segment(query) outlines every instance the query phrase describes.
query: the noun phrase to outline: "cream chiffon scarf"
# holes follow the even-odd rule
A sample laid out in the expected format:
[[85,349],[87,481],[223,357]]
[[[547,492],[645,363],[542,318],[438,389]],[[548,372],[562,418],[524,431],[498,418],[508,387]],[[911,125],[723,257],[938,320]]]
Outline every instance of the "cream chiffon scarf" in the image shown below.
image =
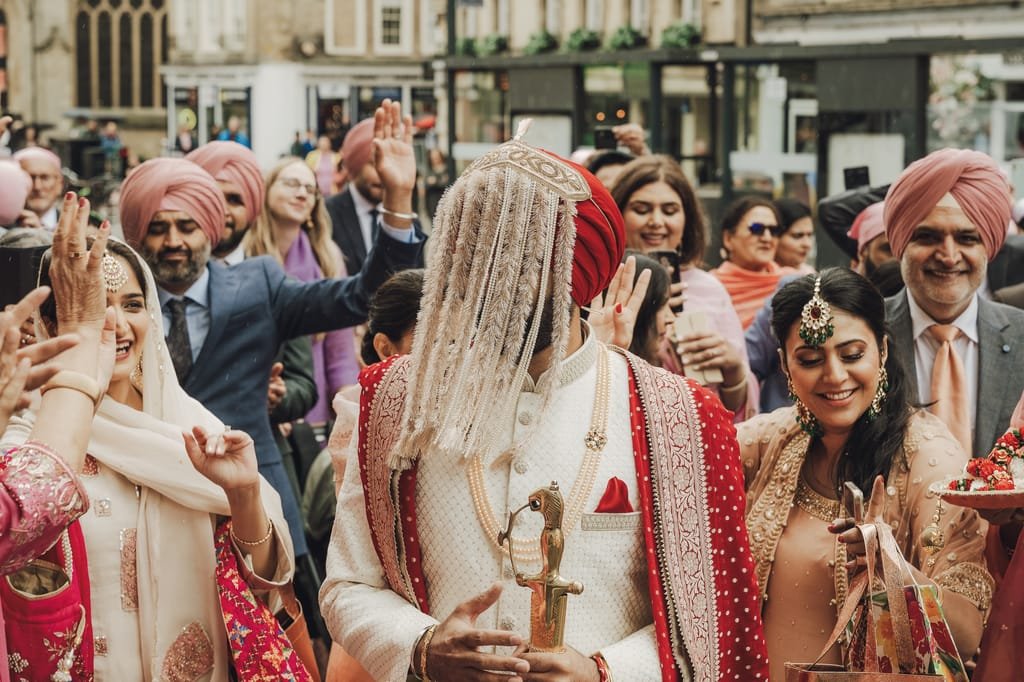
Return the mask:
[[[198,621],[208,635],[214,654],[213,682],[226,682],[229,658],[215,577],[214,516],[230,514],[225,492],[195,470],[185,450],[181,432],[197,425],[217,434],[225,427],[214,415],[185,393],[178,383],[164,340],[162,319],[156,287],[146,264],[136,256],[145,275],[146,302],[150,323],[143,350],[143,412],[105,397],[95,417],[87,453],[141,487],[137,542],[140,648],[145,682],[163,679],[162,668],[166,654],[187,626]],[[277,532],[278,547],[287,553],[287,565],[293,565],[293,552],[278,493],[261,477],[261,491],[265,509]],[[14,443],[26,441],[34,422],[35,413],[27,412],[12,420],[2,441]],[[90,576],[91,581],[118,579],[114,576]]]

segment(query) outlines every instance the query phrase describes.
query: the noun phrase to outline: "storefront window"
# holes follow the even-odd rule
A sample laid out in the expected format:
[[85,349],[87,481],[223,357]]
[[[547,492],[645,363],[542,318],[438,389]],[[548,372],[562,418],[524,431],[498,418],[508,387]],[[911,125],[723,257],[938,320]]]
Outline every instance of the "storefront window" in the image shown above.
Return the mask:
[[506,71],[490,72],[463,71],[455,74],[456,126],[453,149],[458,173],[470,162],[480,156],[488,147],[501,143],[509,138],[510,111],[508,93],[508,75]]
[[626,123],[636,123],[647,130],[650,89],[650,70],[647,64],[638,63],[621,66],[597,66],[585,67],[583,71],[584,92],[582,126],[580,141],[582,145],[594,145],[595,131],[600,128],[607,128]]
[[706,184],[714,180],[714,156],[717,116],[716,108],[718,104],[708,86],[708,65],[687,65],[683,66],[665,66],[662,71],[663,116],[663,146],[668,154],[680,159],[685,173],[697,185]]

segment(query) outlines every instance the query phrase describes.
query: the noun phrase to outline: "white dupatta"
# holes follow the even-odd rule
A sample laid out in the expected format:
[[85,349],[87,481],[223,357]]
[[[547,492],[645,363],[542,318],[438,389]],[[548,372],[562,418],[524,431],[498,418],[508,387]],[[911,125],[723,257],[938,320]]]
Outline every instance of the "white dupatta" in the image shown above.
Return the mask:
[[[135,255],[145,278],[146,309],[151,322],[143,346],[143,411],[139,411],[105,396],[96,414],[87,453],[141,487],[137,534],[138,618],[144,681],[164,679],[165,658],[168,664],[197,656],[194,626],[187,635],[184,629],[197,623],[204,630],[212,648],[213,667],[212,682],[227,682],[229,658],[215,575],[216,559],[214,544],[215,515],[229,516],[229,507],[224,491],[195,470],[185,450],[181,432],[198,425],[215,434],[225,429],[223,423],[180,387],[164,339],[162,318],[156,286],[147,264]],[[291,579],[294,553],[278,494],[261,476],[261,494],[267,514],[274,526],[279,555],[277,579]],[[12,420],[3,438],[4,444],[24,442],[31,431],[35,413],[27,412]],[[91,580],[116,580],[117,576],[91,576]]]

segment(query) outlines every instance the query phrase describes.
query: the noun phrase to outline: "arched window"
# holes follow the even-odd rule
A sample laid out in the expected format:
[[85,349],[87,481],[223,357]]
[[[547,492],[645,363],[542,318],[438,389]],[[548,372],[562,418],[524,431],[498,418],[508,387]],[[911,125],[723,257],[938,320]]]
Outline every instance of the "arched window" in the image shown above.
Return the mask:
[[103,107],[110,107],[114,106],[113,97],[111,16],[108,12],[104,11],[99,14],[97,27],[98,61],[97,65],[99,76],[98,80],[99,90],[99,97],[98,106]]
[[153,90],[154,78],[154,53],[158,46],[153,43],[153,29],[152,16],[148,11],[142,14],[140,25],[140,40],[141,44],[140,57],[140,107],[152,107],[154,102]]
[[89,14],[81,10],[76,16],[76,66],[77,104],[82,107],[92,107],[92,88],[90,47],[91,41],[91,24]]
[[132,28],[132,16],[125,11],[119,18],[119,105],[123,107],[129,107],[134,105],[132,94],[134,90],[133,75],[132,40],[133,35]]

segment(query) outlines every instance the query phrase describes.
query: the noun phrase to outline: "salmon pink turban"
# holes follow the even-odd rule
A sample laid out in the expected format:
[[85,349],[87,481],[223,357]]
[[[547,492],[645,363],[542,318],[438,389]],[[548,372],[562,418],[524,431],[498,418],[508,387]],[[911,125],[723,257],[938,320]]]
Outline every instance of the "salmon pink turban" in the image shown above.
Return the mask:
[[38,146],[25,148],[15,153],[12,158],[20,163],[24,161],[41,161],[51,166],[55,173],[62,174],[62,163],[60,158],[54,152]]
[[0,161],[0,227],[9,227],[16,224],[32,186],[32,179],[18,164],[11,161]]
[[609,285],[623,257],[625,246],[625,236],[624,221],[616,203],[607,189],[594,175],[578,164],[556,157],[561,162],[577,171],[589,186],[592,198],[576,202],[577,214],[575,218],[576,238],[573,256],[572,297],[575,303],[582,307],[589,306],[595,297]]
[[885,200],[884,219],[891,248],[895,258],[900,259],[911,238],[914,231],[947,193],[951,194],[969,219],[977,228],[991,260],[999,250],[1005,239],[1011,211],[1009,187],[998,167],[990,157],[979,152],[946,148],[932,153],[908,166],[889,190]]
[[157,158],[145,162],[129,174],[122,184],[120,199],[120,219],[125,237],[130,245],[137,248],[146,234],[153,216],[160,211],[182,211],[188,214],[208,237],[212,248],[216,247],[223,229],[225,208],[222,193],[213,177],[196,163],[180,158]]
[[264,182],[257,158],[250,148],[228,141],[214,141],[204,145],[189,153],[185,158],[200,166],[218,181],[231,182],[240,188],[246,210],[246,223],[251,224],[262,210],[265,189]]
[[374,119],[368,117],[351,128],[345,136],[341,149],[343,167],[347,172],[350,179],[356,177],[371,159],[374,134]]
[[870,241],[885,233],[885,224],[883,218],[884,202],[878,202],[868,206],[858,214],[847,234],[850,238],[856,240],[858,256]]

